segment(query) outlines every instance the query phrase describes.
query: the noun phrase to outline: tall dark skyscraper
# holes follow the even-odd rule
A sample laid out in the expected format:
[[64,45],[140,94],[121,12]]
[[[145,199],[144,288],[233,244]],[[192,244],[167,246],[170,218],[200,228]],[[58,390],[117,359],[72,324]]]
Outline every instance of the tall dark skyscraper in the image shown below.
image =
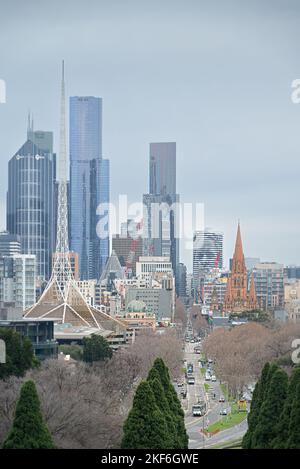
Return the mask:
[[[19,235],[21,239],[23,254],[36,254],[37,270],[37,276],[42,280],[49,279],[51,272],[51,258],[55,243],[54,221],[55,213],[55,206],[54,187],[56,176],[56,158],[52,148],[53,137],[51,132],[35,131],[29,127],[27,136],[33,139],[28,139],[24,144],[10,160],[8,166],[7,218],[7,229],[10,234]],[[38,140],[45,142],[42,150],[33,141],[39,134]]]
[[149,193],[153,195],[170,195],[176,194],[176,142],[171,142],[169,143],[150,143],[150,150],[149,173]]
[[144,230],[143,251],[144,255],[151,256],[165,256],[169,257],[172,264],[174,274],[178,279],[179,249],[179,243],[178,234],[176,228],[179,222],[178,218],[179,214],[176,206],[179,202],[179,196],[176,192],[176,142],[166,142],[161,143],[150,143],[149,173],[149,194],[144,194],[143,198],[144,210]]
[[102,158],[102,99],[95,97],[70,97],[70,206],[71,210],[70,221],[70,238],[71,249],[79,254],[79,268],[81,280],[99,278],[104,267],[109,253],[109,237],[107,228],[107,238],[99,237],[96,230],[101,217],[97,212],[99,204],[109,202],[109,160]]

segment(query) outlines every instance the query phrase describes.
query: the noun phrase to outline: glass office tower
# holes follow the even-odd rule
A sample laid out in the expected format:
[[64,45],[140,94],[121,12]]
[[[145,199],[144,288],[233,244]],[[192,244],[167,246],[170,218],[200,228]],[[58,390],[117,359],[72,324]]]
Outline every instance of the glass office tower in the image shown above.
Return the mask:
[[97,233],[97,226],[101,217],[98,213],[99,205],[109,201],[109,161],[102,158],[102,99],[95,97],[70,97],[70,226],[70,239],[71,249],[79,254],[79,266],[80,278],[83,280],[99,278],[108,256],[109,242],[108,230],[106,239],[99,237]]
[[54,187],[56,176],[56,159],[54,154],[47,149],[42,150],[30,140],[27,141],[10,160],[8,166],[7,218],[7,231],[12,234],[21,236],[22,250],[22,254],[32,254],[36,255],[37,270],[37,277],[41,280],[48,280],[51,274],[51,259],[52,253],[55,248],[55,225],[54,221],[55,215],[55,206]]
[[171,262],[174,274],[177,280],[176,285],[176,289],[178,293],[179,240],[178,235],[178,212],[179,196],[176,192],[176,142],[150,143],[149,168],[149,194],[143,194],[144,216],[144,228],[143,251],[144,255],[149,256],[168,256]]

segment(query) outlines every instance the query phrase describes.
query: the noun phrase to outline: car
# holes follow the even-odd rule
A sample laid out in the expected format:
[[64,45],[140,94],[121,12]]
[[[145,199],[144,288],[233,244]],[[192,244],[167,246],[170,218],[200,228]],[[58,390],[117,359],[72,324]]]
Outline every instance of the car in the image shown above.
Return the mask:
[[213,360],[212,359],[208,359],[208,363],[213,363]]
[[211,376],[211,381],[214,382],[216,382],[216,376],[214,375]]
[[186,398],[187,394],[187,390],[186,389],[182,389],[180,393],[182,397],[182,398]]
[[183,387],[184,386],[184,382],[181,381],[177,383],[178,388],[179,387]]
[[224,396],[220,396],[219,398],[219,402],[222,403],[226,402],[225,401],[225,400]]
[[223,409],[220,411],[220,415],[227,415],[227,409]]
[[205,377],[205,381],[211,381],[211,377],[210,374],[206,373]]
[[189,385],[194,385],[195,384],[195,380],[194,376],[190,376],[187,381]]

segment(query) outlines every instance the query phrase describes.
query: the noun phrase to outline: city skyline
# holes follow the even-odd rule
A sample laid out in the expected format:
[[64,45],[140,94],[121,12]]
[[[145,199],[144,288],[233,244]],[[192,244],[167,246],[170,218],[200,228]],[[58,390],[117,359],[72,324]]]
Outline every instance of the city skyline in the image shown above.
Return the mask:
[[[5,229],[6,162],[23,141],[24,129],[28,108],[33,111],[37,128],[54,131],[56,153],[58,137],[56,76],[62,56],[66,58],[69,88],[68,96],[83,95],[102,96],[104,103],[103,155],[111,160],[111,200],[115,202],[119,193],[127,193],[130,200],[139,201],[147,189],[148,171],[148,146],[151,141],[177,141],[178,191],[183,202],[205,202],[205,225],[224,233],[224,265],[228,266],[234,242],[236,222],[240,217],[244,235],[245,251],[251,256],[287,264],[300,264],[298,206],[299,190],[297,186],[299,107],[291,102],[292,81],[300,75],[296,50],[290,47],[299,39],[297,24],[300,13],[298,3],[291,1],[286,9],[278,2],[273,3],[271,21],[265,22],[270,9],[256,1],[245,7],[233,1],[227,14],[221,2],[214,2],[210,5],[189,1],[189,9],[182,10],[178,2],[169,21],[167,6],[160,6],[161,22],[156,19],[157,2],[147,8],[130,1],[132,19],[120,1],[115,3],[116,8],[100,2],[92,2],[96,15],[88,24],[83,2],[73,2],[74,14],[67,1],[61,8],[60,26],[69,14],[72,23],[65,37],[59,27],[53,42],[47,40],[54,13],[49,8],[46,26],[43,21],[42,9],[30,1],[26,6],[28,17],[25,42],[21,23],[11,33],[7,28],[14,11],[14,1],[3,8],[3,36],[11,40],[1,50],[2,76],[7,86],[7,103],[0,105],[1,152],[5,168],[0,178],[1,228]],[[79,43],[72,28],[76,12],[76,26],[84,28],[88,40]],[[181,259],[191,270],[192,252],[181,249]],[[33,40],[32,32],[47,26],[39,44]],[[24,60],[21,52],[29,42],[32,54]],[[155,38],[151,33],[153,23],[158,31]],[[19,75],[17,64],[22,64],[23,75]],[[222,66],[222,80],[218,75]],[[35,65],[40,64],[38,75]],[[138,35],[142,41],[134,41]],[[236,35],[230,34],[233,27]]]

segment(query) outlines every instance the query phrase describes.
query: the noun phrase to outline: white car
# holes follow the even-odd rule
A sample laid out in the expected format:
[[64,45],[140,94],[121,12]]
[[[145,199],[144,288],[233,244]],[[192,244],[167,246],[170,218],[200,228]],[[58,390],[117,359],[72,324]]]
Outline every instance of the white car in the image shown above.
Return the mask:
[[211,381],[211,377],[207,372],[205,376],[205,381]]
[[223,409],[220,411],[220,415],[227,415],[227,409]]
[[218,381],[217,380],[215,375],[212,375],[211,377],[211,381],[214,382]]

